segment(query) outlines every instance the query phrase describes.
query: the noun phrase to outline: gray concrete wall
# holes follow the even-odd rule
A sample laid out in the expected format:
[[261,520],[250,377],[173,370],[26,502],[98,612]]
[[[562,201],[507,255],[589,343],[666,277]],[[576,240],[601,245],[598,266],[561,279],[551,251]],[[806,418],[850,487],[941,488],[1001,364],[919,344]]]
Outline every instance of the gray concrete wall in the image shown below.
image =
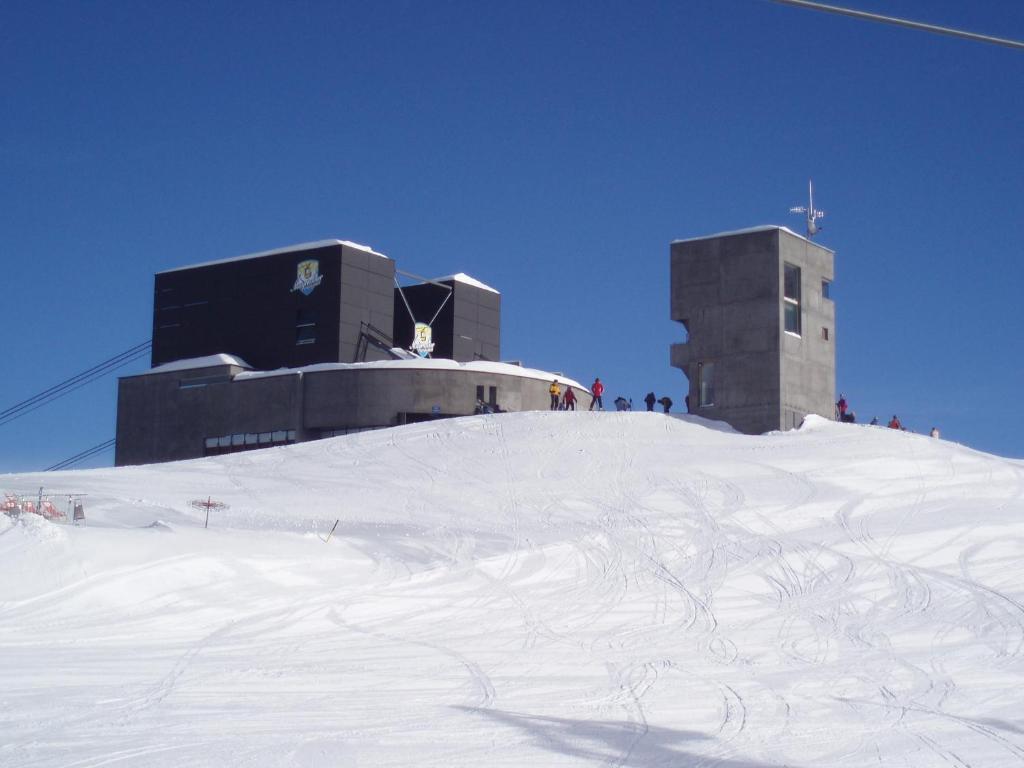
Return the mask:
[[[203,457],[207,438],[250,433],[261,433],[293,430],[295,442],[320,438],[325,431],[395,426],[409,415],[428,415],[436,404],[443,416],[474,414],[478,386],[483,386],[486,401],[491,387],[497,387],[497,403],[505,411],[546,410],[549,406],[548,381],[514,375],[465,370],[369,367],[229,378],[243,369],[227,366],[125,377],[119,380],[117,444],[114,463],[119,466]],[[585,409],[591,399],[585,390],[576,389],[578,400]]]
[[[674,242],[671,246],[670,318],[688,326],[688,339],[670,347],[670,364],[681,369],[687,377],[691,411],[704,417],[726,421],[742,432],[753,434],[797,426],[807,412],[831,416],[835,377],[834,305],[821,296],[821,279],[832,280],[832,253],[780,228],[771,227],[700,239]],[[801,298],[802,334],[798,337],[784,332],[783,274],[786,261],[801,268]],[[713,362],[715,369],[715,403],[706,407],[700,406],[699,387],[701,365]],[[822,327],[828,327],[829,341],[822,339]]]
[[126,377],[119,380],[115,466],[194,458],[203,455],[205,438],[238,432],[262,432],[293,428],[300,413],[299,391],[295,384],[296,376],[286,376],[243,382],[230,378],[243,370],[234,365]]
[[[783,278],[783,264],[788,263],[801,267],[801,336],[797,338],[782,331],[780,406],[780,428],[789,429],[799,425],[805,415],[813,413],[829,418],[834,418],[835,386],[835,307],[833,300],[823,298],[821,280],[833,281],[834,256],[831,252],[790,233],[780,231],[780,292]],[[823,329],[827,329],[828,339],[823,338]],[[784,328],[782,315],[780,317],[780,330]]]
[[[399,369],[369,368],[361,370],[312,372],[304,375],[305,397],[305,428],[310,435],[318,434],[318,430],[388,426],[400,423],[400,413],[430,414],[434,406],[439,406],[441,415],[469,415],[474,413],[477,401],[477,386],[484,386],[486,400],[490,387],[497,387],[497,403],[504,411],[545,410],[549,407],[548,381],[508,375],[459,370]],[[589,404],[589,395],[584,397],[581,390],[577,390],[577,396]]]
[[[767,230],[746,234],[673,243],[671,247],[671,318],[689,325],[689,338],[686,343],[674,345],[671,350],[671,365],[681,368],[686,376],[691,412],[708,418],[726,421],[743,432],[759,433],[776,427],[779,396],[777,249],[777,231]],[[699,395],[700,365],[713,362],[715,369],[715,403],[702,408]]]

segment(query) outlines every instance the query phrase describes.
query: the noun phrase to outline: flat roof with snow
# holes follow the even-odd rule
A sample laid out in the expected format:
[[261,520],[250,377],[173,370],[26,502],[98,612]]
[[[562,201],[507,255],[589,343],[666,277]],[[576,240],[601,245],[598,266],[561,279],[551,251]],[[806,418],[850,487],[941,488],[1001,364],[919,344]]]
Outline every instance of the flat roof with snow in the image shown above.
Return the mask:
[[835,253],[832,250],[812,241],[808,238],[794,232],[787,227],[779,225],[762,225],[743,229],[723,232],[697,237],[673,240],[671,244],[694,242],[732,236],[749,234],[768,231],[778,230],[816,246],[831,253]]
[[374,251],[371,247],[348,241],[336,239],[315,241],[264,251],[173,268],[161,271],[155,274],[162,274],[215,265],[258,258],[292,252],[310,250],[337,245],[341,245],[358,250],[383,258],[390,258],[385,255]]

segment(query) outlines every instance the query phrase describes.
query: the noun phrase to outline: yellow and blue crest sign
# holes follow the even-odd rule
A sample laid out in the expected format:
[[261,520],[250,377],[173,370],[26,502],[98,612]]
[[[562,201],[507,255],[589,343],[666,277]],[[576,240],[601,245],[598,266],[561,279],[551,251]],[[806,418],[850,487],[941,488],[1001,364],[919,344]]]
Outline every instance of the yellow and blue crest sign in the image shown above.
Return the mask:
[[297,278],[291,291],[300,291],[307,296],[319,285],[323,278],[319,273],[319,264],[318,260],[312,259],[300,262],[297,267]]
[[415,323],[413,341],[410,350],[425,358],[431,353],[434,347],[432,340],[432,330],[430,325],[420,322]]

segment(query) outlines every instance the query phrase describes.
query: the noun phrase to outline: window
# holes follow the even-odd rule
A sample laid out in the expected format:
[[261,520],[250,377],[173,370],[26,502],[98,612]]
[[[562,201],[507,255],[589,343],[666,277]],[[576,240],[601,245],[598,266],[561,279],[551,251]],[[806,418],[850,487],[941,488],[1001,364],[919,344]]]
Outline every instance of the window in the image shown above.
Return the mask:
[[831,299],[831,281],[822,278],[822,297],[826,299]]
[[311,309],[298,309],[296,319],[296,345],[314,344],[316,341],[316,328],[317,320],[316,311]]
[[700,407],[705,407],[714,405],[715,401],[714,390],[714,371],[715,365],[711,362],[698,363],[698,375],[699,403]]
[[296,430],[278,430],[273,432],[261,433],[239,433],[223,436],[205,438],[205,455],[220,455],[272,445],[278,445],[294,443],[296,439]]
[[829,341],[829,329],[826,327],[822,327],[821,332],[821,337],[823,341]]
[[801,271],[799,267],[786,263],[784,267],[784,323],[785,331],[797,335],[801,335]]
[[489,396],[488,403],[493,406],[497,405],[497,386],[491,386],[488,388]]
[[484,397],[485,389],[484,385],[476,385],[476,400],[479,402],[484,402]]

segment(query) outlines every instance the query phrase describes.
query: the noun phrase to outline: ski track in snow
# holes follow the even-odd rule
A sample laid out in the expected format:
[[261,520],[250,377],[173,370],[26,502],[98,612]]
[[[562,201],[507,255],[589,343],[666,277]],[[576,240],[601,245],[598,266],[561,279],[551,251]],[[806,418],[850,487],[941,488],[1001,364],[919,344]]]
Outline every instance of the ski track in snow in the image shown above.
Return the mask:
[[[0,554],[18,580],[16,590],[0,598],[0,650],[7,662],[0,688],[0,764],[7,766],[513,765],[676,766],[987,766],[1024,764],[1024,727],[1016,692],[1024,672],[1024,465],[915,435],[817,421],[799,432],[745,438],[658,414],[581,412],[470,417],[175,465],[48,475],[87,489],[102,513],[100,527],[61,528],[36,520],[0,524]],[[205,532],[187,500],[208,494],[229,504]],[[33,487],[35,476],[0,479],[0,486]],[[154,513],[173,521],[159,529],[145,528]]]

